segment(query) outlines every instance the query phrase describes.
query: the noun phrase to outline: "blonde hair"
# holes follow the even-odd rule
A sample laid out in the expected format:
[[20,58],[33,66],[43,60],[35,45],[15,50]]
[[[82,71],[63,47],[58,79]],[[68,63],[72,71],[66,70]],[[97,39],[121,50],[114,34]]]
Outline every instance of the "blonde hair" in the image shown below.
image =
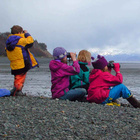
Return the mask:
[[91,53],[89,51],[85,50],[81,50],[78,55],[77,61],[78,59],[78,61],[87,62],[91,62]]

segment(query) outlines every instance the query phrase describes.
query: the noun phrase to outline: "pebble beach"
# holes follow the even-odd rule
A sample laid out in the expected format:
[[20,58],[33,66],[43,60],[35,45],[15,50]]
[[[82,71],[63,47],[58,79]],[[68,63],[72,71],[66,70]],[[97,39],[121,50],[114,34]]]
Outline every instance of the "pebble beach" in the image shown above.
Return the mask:
[[39,97],[25,96],[23,97],[20,96],[16,97],[4,97],[0,98],[0,139],[3,140],[127,140],[140,140],[140,109],[136,109],[131,107],[127,107],[121,106],[122,107],[114,106],[109,106],[105,105],[105,106],[92,103],[80,102],[77,101],[75,102],[59,100],[54,100],[49,98],[43,97]]

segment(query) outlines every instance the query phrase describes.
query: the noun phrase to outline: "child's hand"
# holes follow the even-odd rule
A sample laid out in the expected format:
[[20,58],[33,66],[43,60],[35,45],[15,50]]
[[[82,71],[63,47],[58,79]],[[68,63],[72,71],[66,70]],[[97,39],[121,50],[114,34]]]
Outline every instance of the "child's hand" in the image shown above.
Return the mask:
[[118,63],[112,63],[114,64],[114,68],[113,68],[116,73],[120,73],[120,64]]
[[24,33],[28,33],[28,31],[26,30],[24,30]]
[[76,61],[77,60],[76,57],[76,53],[70,52],[70,54],[72,61]]

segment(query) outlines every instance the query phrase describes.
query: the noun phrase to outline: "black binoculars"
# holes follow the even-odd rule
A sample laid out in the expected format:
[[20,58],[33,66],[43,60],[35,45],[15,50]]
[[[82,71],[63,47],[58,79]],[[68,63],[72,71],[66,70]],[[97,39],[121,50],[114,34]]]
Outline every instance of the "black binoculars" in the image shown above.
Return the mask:
[[[67,52],[67,58],[71,59],[69,58],[71,58],[70,52]],[[77,53],[76,56],[77,58]]]
[[114,68],[114,61],[109,61],[108,66],[107,64],[108,68]]
[[71,58],[70,52],[67,52],[67,58]]
[[113,65],[114,61],[109,61],[108,66],[107,64],[108,68],[114,68],[114,63]]

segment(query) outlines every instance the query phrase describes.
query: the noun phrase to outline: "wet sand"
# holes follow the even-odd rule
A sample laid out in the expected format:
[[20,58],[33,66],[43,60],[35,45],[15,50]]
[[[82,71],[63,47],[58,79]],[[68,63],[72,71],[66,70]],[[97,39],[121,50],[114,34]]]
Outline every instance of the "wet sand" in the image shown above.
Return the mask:
[[[50,59],[46,58],[37,58],[39,62],[40,66],[39,68],[35,68],[28,71],[25,82],[23,89],[23,93],[24,91],[27,95],[38,96],[42,96],[51,97],[51,93],[50,89],[51,85],[51,79],[49,67],[49,63]],[[1,57],[0,60],[0,88],[12,89],[13,86],[14,76],[12,75],[11,74],[10,64],[8,59],[6,58],[8,57]]]
[[[40,96],[51,97],[51,90],[50,92],[51,84],[51,76],[49,68],[49,63],[51,59],[45,58],[37,58],[40,64],[40,66],[39,68],[35,68],[31,70],[27,73],[27,75],[24,86],[23,91],[24,92],[28,95],[35,96]],[[140,100],[140,77],[139,79],[140,71],[140,63],[120,63],[121,65],[121,71],[123,75],[124,81],[123,83],[128,87],[135,96],[136,98]],[[12,75],[11,74],[10,64],[8,59],[6,58],[8,57],[0,57],[0,88],[6,88],[10,90],[13,86],[14,76]],[[125,100],[122,101],[125,102]]]

